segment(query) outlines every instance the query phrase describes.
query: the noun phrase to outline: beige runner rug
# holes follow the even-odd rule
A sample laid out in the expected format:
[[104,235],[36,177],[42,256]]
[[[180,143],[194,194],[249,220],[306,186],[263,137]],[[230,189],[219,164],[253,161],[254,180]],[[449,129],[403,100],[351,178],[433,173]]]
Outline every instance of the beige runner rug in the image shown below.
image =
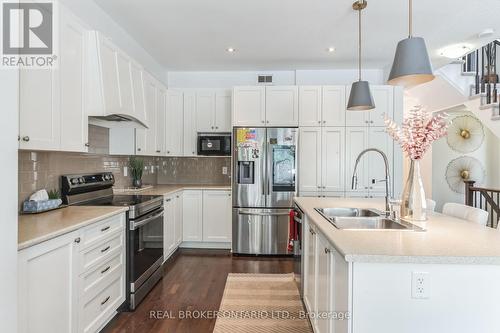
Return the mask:
[[243,333],[247,332],[256,333],[312,333],[309,321],[304,317],[305,313],[294,278],[293,273],[289,274],[236,274],[230,273],[227,279],[224,292],[215,326],[214,333]]

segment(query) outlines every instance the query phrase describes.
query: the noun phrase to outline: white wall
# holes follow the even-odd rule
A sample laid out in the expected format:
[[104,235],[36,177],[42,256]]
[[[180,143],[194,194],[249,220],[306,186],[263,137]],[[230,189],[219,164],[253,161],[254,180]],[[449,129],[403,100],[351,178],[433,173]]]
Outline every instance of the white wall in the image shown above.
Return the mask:
[[[253,85],[257,85],[257,76],[261,74],[273,74],[273,85],[348,85],[357,79],[357,70],[353,69],[345,69],[343,70],[317,70],[263,71],[229,71],[185,72],[168,72],[168,87],[173,88],[230,88],[234,86]],[[384,84],[383,75],[383,71],[376,69],[363,71],[363,79],[367,80],[373,84]]]
[[[444,203],[449,202],[454,202],[463,204],[465,199],[465,194],[456,193],[450,189],[445,178],[446,169],[449,163],[454,159],[463,156],[471,156],[481,161],[486,172],[485,181],[476,185],[481,185],[494,188],[499,186],[498,182],[499,180],[498,156],[500,152],[500,142],[485,126],[485,140],[480,148],[474,152],[465,154],[459,153],[454,151],[448,146],[446,137],[436,142],[433,147],[432,178],[433,187],[432,196],[437,203],[436,209],[440,211]],[[455,112],[450,114],[451,119],[461,115],[474,115],[469,112]]]
[[0,193],[1,228],[0,237],[0,262],[2,266],[0,270],[0,332],[17,332],[17,326],[17,222],[17,213],[18,209],[17,196],[18,187],[17,182],[18,178],[17,153],[18,144],[17,140],[18,132],[18,70],[1,70],[0,79],[0,100],[2,104],[2,129],[0,136],[2,159],[0,166],[0,174],[4,175],[2,182],[2,189]]
[[158,63],[149,53],[118,24],[100,7],[93,0],[61,0],[61,3],[67,6],[72,12],[93,29],[102,32],[105,36],[109,38],[120,48],[137,61],[159,80],[166,84],[167,82],[165,68]]

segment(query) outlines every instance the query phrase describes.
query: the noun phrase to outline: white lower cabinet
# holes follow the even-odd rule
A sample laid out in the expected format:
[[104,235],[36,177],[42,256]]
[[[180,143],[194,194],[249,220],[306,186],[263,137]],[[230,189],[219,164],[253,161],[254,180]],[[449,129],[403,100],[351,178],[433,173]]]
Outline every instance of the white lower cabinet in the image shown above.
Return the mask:
[[182,208],[183,214],[183,242],[201,242],[203,239],[203,218],[202,214],[203,210],[203,190],[185,190],[183,194]]
[[164,225],[163,229],[164,235],[163,239],[164,243],[164,260],[165,262],[176,248],[175,243],[175,217],[174,196],[166,196],[164,200]]
[[20,333],[39,332],[63,333],[74,332],[97,332],[104,327],[114,315],[119,306],[125,301],[125,214],[119,214],[86,227],[19,251],[18,258],[19,283],[18,288],[18,321]]
[[211,191],[203,191],[203,242],[231,242],[231,212],[232,206],[231,195],[231,191],[222,190],[224,191],[209,190]]
[[344,259],[335,249],[321,232],[313,225],[309,224],[306,217],[306,222],[304,225],[304,242],[303,246],[304,252],[302,257],[304,261],[304,271],[302,272],[304,279],[304,286],[303,297],[306,308],[310,315],[310,320],[315,333],[347,333],[350,323],[350,319],[339,320],[339,317],[350,311],[349,306],[350,285],[349,281],[349,265]]

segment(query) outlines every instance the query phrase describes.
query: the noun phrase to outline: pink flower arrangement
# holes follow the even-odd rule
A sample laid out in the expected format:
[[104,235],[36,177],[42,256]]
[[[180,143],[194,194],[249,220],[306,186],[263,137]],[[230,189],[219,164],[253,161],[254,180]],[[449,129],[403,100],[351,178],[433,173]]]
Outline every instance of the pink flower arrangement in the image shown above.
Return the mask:
[[406,155],[413,160],[420,160],[431,146],[433,142],[447,135],[447,129],[449,125],[447,118],[447,114],[443,113],[439,113],[435,115],[430,114],[424,110],[421,106],[416,106],[404,119],[400,128],[396,123],[385,114],[386,132],[399,144]]

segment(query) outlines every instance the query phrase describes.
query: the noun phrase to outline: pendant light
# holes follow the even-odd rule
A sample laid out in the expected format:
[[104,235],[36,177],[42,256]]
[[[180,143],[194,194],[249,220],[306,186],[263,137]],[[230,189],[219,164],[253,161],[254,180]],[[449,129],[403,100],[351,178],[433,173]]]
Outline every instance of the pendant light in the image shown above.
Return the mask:
[[392,85],[401,85],[407,87],[415,86],[432,80],[436,77],[433,75],[432,66],[429,57],[424,39],[420,37],[412,37],[412,22],[412,0],[409,0],[409,37],[403,40],[398,43],[391,71],[389,77],[388,83]]
[[351,89],[347,107],[347,110],[352,111],[363,111],[370,110],[375,108],[375,106],[370,89],[368,81],[362,81],[361,69],[362,51],[361,44],[362,46],[361,33],[361,11],[367,7],[367,2],[363,0],[358,0],[353,5],[353,9],[358,11],[358,68],[359,80],[353,83]]

